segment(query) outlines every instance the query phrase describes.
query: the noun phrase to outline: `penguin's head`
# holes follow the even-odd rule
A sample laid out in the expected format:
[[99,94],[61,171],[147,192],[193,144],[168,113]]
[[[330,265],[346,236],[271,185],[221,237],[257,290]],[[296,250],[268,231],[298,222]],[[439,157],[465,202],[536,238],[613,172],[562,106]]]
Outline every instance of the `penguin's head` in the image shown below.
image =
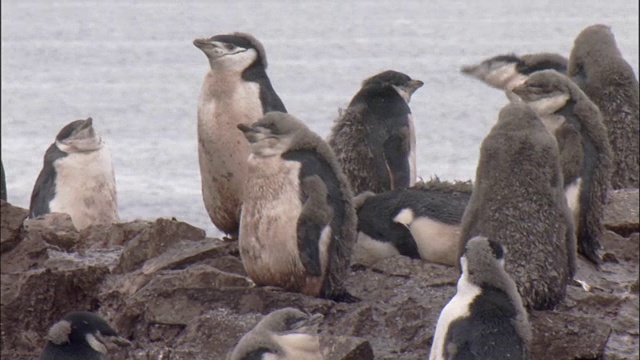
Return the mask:
[[67,153],[88,152],[98,150],[102,147],[102,140],[96,133],[92,125],[92,118],[88,118],[85,120],[77,120],[70,123],[61,129],[56,138],[56,146],[62,151]]
[[571,97],[571,90],[569,85],[572,81],[566,76],[554,70],[543,70],[532,74],[521,84],[510,90],[519,97],[523,101],[535,109],[538,114],[543,115],[551,114],[564,107],[567,102]]
[[478,78],[482,79],[489,74],[494,72],[502,68],[508,67],[512,67],[515,65],[521,64],[522,62],[519,57],[514,54],[507,54],[505,55],[498,55],[482,61],[480,64],[469,65],[465,65],[461,67],[460,71],[465,74]]
[[266,68],[267,64],[266,54],[263,46],[254,36],[244,33],[237,32],[230,34],[218,35],[208,38],[200,38],[193,41],[194,45],[204,52],[209,60],[211,67],[220,66],[226,69],[232,69],[237,71],[241,71],[251,66],[256,65]]
[[508,103],[500,110],[496,124],[494,125],[494,129],[497,128],[509,131],[521,130],[523,128],[532,128],[534,129],[538,127],[544,128],[544,125],[540,118],[533,107],[521,101],[513,102]]
[[249,332],[242,337],[231,355],[230,360],[269,359],[287,359],[289,354],[308,355],[303,358],[312,359],[317,359],[320,353],[319,346],[319,340],[317,336],[317,327],[324,317],[320,314],[311,315],[293,308],[283,308],[272,312],[266,316]]
[[250,144],[251,150],[254,155],[262,157],[267,157],[280,155],[287,151],[310,130],[299,120],[288,114],[274,111],[268,113],[260,120],[250,125],[240,124],[237,125],[238,129],[242,131]]
[[502,245],[494,241],[481,236],[476,236],[467,242],[463,256],[459,259],[463,275],[465,275],[470,282],[479,286],[492,285],[496,281],[502,279],[505,273],[504,266],[504,261],[505,251]]
[[117,332],[104,320],[99,316],[90,312],[78,311],[80,312],[70,312],[61,320],[53,325],[50,329],[47,336],[48,346],[59,347],[65,347],[69,349],[77,348],[79,349],[89,347],[98,353],[107,354],[107,345],[114,344],[120,346],[130,346],[130,341],[118,336]]
[[379,87],[392,86],[408,104],[412,94],[418,89],[423,86],[423,82],[419,80],[413,80],[407,75],[403,73],[391,70],[387,70],[364,80],[362,83],[362,87]]

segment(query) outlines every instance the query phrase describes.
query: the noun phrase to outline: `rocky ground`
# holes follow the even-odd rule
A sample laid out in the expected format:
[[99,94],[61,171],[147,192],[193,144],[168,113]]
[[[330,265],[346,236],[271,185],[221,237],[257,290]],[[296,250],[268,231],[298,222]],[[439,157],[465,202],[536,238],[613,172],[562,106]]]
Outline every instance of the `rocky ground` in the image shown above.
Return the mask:
[[[244,274],[236,244],[206,237],[203,230],[173,219],[161,219],[92,227],[79,232],[74,229],[68,215],[52,214],[42,219],[24,221],[28,211],[1,201],[1,334],[3,359],[34,359],[43,347],[48,327],[70,310],[95,310],[133,343],[133,347],[114,350],[110,359],[223,359],[240,337],[266,313],[290,305],[326,316],[320,327],[321,343],[327,359],[423,359],[427,357],[440,310],[455,292],[457,270],[399,256],[387,259],[370,268],[354,266],[347,282],[349,291],[363,300],[353,304],[335,303],[273,288],[256,287]],[[534,330],[533,359],[639,359],[638,264],[639,248],[638,189],[612,192],[605,216],[607,231],[603,238],[605,263],[598,269],[580,259],[577,278],[588,285],[576,282],[568,288],[568,297],[555,311],[533,312],[530,317]]]

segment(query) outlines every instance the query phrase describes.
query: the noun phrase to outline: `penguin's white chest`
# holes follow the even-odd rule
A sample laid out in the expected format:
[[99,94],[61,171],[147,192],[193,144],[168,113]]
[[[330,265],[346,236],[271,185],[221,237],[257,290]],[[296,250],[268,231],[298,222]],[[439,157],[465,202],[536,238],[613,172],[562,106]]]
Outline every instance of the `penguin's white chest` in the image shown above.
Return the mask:
[[65,157],[59,159],[54,162],[54,167],[56,171],[56,186],[55,197],[50,201],[49,206],[51,212],[58,212],[67,213],[71,216],[74,226],[79,229],[95,224],[107,224],[119,221],[117,205],[117,197],[114,173],[110,154],[106,146],[96,151],[86,152],[70,153]]

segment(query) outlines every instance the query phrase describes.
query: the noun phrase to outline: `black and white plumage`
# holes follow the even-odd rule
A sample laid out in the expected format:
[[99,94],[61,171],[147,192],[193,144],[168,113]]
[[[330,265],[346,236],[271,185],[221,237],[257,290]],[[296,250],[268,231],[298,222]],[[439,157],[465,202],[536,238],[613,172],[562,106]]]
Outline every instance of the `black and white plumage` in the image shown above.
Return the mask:
[[451,183],[435,178],[425,183],[419,182],[407,189],[395,190],[376,195],[372,193],[362,193],[354,201],[358,216],[358,238],[354,253],[354,262],[365,265],[370,265],[384,258],[398,254],[417,259],[424,259],[428,261],[453,266],[458,262],[458,251],[461,220],[471,195],[471,182],[457,182]]
[[198,150],[204,205],[212,221],[217,228],[233,237],[237,236],[242,202],[242,193],[247,172],[247,158],[250,152],[248,144],[236,128],[238,124],[250,124],[257,121],[268,111],[277,111],[286,112],[285,107],[272,86],[266,72],[267,64],[266,55],[263,45],[251,35],[243,33],[234,33],[227,35],[217,35],[210,38],[194,40],[194,45],[203,51],[209,61],[210,68],[204,79],[198,105]]
[[79,311],[66,314],[64,318],[52,326],[49,331],[47,337],[47,343],[39,359],[42,360],[107,360],[107,346],[104,344],[111,343],[120,346],[129,346],[130,342],[122,337],[118,336],[117,332],[102,318],[96,314],[89,312]]
[[356,215],[351,203],[351,190],[331,150],[325,142],[298,119],[284,113],[270,111],[259,121],[249,126],[243,124],[237,125],[249,142],[252,152],[248,160],[248,176],[245,188],[246,195],[241,218],[239,238],[240,255],[247,273],[256,284],[276,286],[314,296],[339,300],[351,300],[343,285],[349,264],[356,233]]
[[296,360],[300,359],[311,360],[323,360],[324,358],[320,350],[320,345],[317,333],[317,327],[324,317],[320,314],[311,315],[294,308],[282,308],[274,311],[263,317],[253,329],[242,337],[230,356],[229,360]]
[[[600,247],[599,239],[603,231],[602,220],[609,187],[609,180],[612,168],[612,155],[606,129],[603,123],[600,111],[573,81],[564,75],[552,70],[547,70],[534,73],[524,83],[513,89],[514,93],[537,111],[548,130],[556,135],[560,150],[561,161],[564,168],[565,193],[569,206],[573,212],[579,251],[593,262],[598,263],[600,258],[597,252]],[[572,177],[574,169],[578,172]]]
[[406,188],[415,183],[417,175],[416,170],[416,157],[415,131],[413,117],[408,104],[412,94],[423,85],[422,81],[414,80],[402,73],[389,70],[376,75],[363,81],[361,89],[352,99],[347,109],[343,111],[333,126],[328,141],[349,181],[353,191],[357,193],[368,191],[379,193],[390,190]]
[[584,92],[599,109],[602,114],[604,124],[607,130],[613,156],[611,183],[613,189],[628,188],[637,188],[640,184],[640,135],[639,84],[632,68],[623,57],[618,47],[613,33],[609,26],[597,24],[589,26],[580,32],[576,38],[569,60],[568,75]]
[[30,210],[30,217],[34,218],[52,212],[68,213],[77,229],[82,229],[91,225],[115,223],[119,221],[115,177],[110,152],[99,135],[95,132],[91,118],[83,120],[76,120],[63,127],[58,134],[55,141],[47,150],[45,154],[43,167],[37,179],[31,195]]
[[485,237],[478,236],[469,240],[460,259],[461,274],[457,284],[457,292],[442,310],[438,320],[429,358],[431,360],[455,360],[459,359],[472,360],[500,360],[504,359],[523,360],[529,358],[529,346],[532,335],[527,313],[523,306],[514,281],[504,269],[504,249],[500,244]]

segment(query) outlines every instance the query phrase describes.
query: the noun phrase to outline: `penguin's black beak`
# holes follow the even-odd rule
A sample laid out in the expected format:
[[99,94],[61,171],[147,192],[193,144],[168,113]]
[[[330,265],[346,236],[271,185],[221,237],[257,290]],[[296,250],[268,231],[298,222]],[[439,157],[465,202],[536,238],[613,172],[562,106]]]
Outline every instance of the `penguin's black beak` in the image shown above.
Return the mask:
[[98,340],[104,344],[108,349],[112,349],[116,346],[121,347],[128,347],[132,345],[132,343],[128,340],[120,336],[114,335],[115,336],[104,335],[99,333],[94,336],[98,339]]
[[82,130],[90,128],[92,125],[92,118],[90,117],[86,119],[80,128]]
[[418,89],[424,85],[424,82],[423,82],[419,80],[411,80],[407,85],[407,89],[409,94],[412,94]]
[[258,131],[252,127],[242,123],[241,123],[237,125],[237,128],[244,133],[245,133],[245,135],[249,133],[255,133]]
[[213,45],[210,39],[204,38],[198,38],[193,41],[193,44],[197,47],[201,49],[203,49],[207,47],[212,47]]
[[526,92],[527,85],[526,82],[525,82],[511,89],[511,91],[519,97],[522,98],[522,97]]

